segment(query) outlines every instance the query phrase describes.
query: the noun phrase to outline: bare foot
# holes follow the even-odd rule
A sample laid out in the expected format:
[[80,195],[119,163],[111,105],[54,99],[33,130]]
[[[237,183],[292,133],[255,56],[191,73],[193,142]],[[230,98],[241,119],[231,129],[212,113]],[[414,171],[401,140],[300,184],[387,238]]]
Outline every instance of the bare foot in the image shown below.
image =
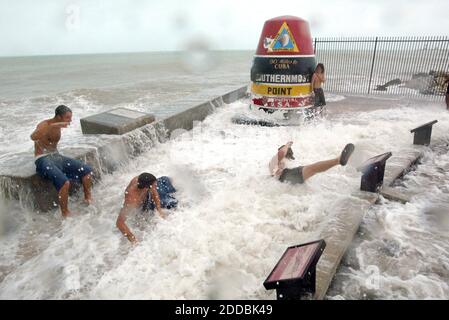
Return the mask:
[[73,216],[71,212],[68,210],[64,211],[62,211],[62,215],[64,218],[71,217]]
[[162,211],[159,211],[159,217],[165,220],[167,219],[167,215],[164,211],[160,210]]
[[90,197],[86,197],[84,200],[84,203],[88,206],[92,204],[93,202],[93,201],[92,197],[88,196]]
[[128,240],[132,243],[130,244],[136,245],[138,244],[138,240],[137,239],[134,235],[130,234],[131,235],[127,235]]

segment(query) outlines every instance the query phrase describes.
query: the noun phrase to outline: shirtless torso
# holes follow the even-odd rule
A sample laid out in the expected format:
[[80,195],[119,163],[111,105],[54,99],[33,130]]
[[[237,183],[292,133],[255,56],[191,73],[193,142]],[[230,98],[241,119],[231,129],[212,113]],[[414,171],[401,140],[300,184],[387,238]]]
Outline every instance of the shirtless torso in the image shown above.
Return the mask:
[[[70,179],[78,179],[83,185],[85,200],[85,204],[90,204],[92,200],[91,191],[91,174],[92,170],[88,165],[76,160],[58,155],[57,157],[47,156],[52,153],[57,153],[58,144],[61,138],[61,130],[68,127],[72,120],[72,111],[67,107],[62,105],[55,109],[55,118],[45,120],[39,123],[34,131],[31,135],[31,138],[34,143],[34,153],[35,157],[36,171],[41,177],[51,180],[58,192],[59,202],[63,216],[66,217],[70,215],[68,208],[68,196],[70,185]],[[65,165],[61,164],[63,160]]]
[[125,198],[124,203],[118,217],[116,224],[117,228],[133,243],[136,243],[137,241],[134,235],[126,224],[126,219],[128,215],[133,209],[137,209],[142,207],[146,199],[149,191],[154,202],[159,215],[163,218],[167,217],[166,216],[161,209],[160,200],[159,195],[157,189],[157,183],[156,181],[152,184],[150,188],[146,188],[138,189],[138,177],[134,177],[129,184],[125,191]]
[[45,120],[38,124],[36,130],[32,133],[31,138],[34,142],[35,152],[35,157],[42,155],[54,152],[56,152],[58,143],[61,137],[61,129],[66,127],[70,124],[72,116],[72,112],[68,112],[63,116],[60,117],[61,119],[56,118]]
[[[130,207],[138,208],[138,207],[142,206],[146,199],[148,193],[148,189],[147,188],[141,189],[138,188],[138,177],[134,177],[129,184],[125,191],[125,198],[124,205]],[[150,189],[154,189],[156,188],[152,188]]]
[[325,74],[321,73],[315,72],[312,77],[312,90],[316,89],[321,88],[322,83],[325,82],[324,75]]

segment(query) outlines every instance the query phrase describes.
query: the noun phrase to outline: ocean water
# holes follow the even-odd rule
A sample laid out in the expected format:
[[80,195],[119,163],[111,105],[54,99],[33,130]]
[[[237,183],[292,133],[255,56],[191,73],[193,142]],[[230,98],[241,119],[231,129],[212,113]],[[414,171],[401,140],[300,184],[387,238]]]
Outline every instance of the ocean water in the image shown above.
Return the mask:
[[73,111],[72,130],[67,130],[62,139],[71,144],[85,144],[92,141],[88,138],[84,139],[81,134],[80,118],[117,107],[124,107],[144,112],[154,113],[158,119],[180,111],[183,99],[190,96],[204,97],[204,101],[249,83],[249,72],[251,65],[253,52],[245,51],[224,51],[210,52],[194,51],[192,52],[175,52],[53,56],[0,58],[0,153],[0,157],[5,154],[27,150],[31,152],[33,145],[29,136],[39,122],[54,116],[54,109],[60,104],[67,104]]
[[[448,228],[446,223],[448,182],[447,161],[449,115],[438,102],[393,101],[389,109],[363,110],[362,101],[359,110],[348,112],[332,112],[332,102],[344,102],[345,97],[327,94],[330,114],[327,118],[291,127],[265,128],[232,124],[231,118],[237,114],[250,113],[248,100],[242,100],[222,107],[191,131],[154,147],[102,179],[93,189],[95,204],[86,208],[76,196],[70,199],[70,209],[78,215],[63,221],[58,209],[42,215],[22,207],[19,202],[0,199],[0,299],[275,299],[275,293],[264,289],[262,284],[286,247],[317,239],[333,214],[332,208],[359,188],[360,175],[355,169],[362,160],[383,152],[410,148],[410,129],[422,123],[424,119],[439,119],[432,135],[436,145],[427,151],[423,163],[397,187],[405,192],[416,193],[411,203],[405,205],[384,201],[366,214],[360,235],[338,273],[327,298],[334,299],[448,298],[448,276],[449,246],[447,240]],[[29,135],[37,122],[51,114],[56,104],[68,103],[80,117],[119,105],[154,112],[161,117],[176,111],[176,101],[182,98],[182,93],[203,95],[224,93],[227,87],[248,79],[251,55],[241,53],[211,71],[207,80],[202,73],[187,72],[183,77],[168,76],[158,95],[147,82],[157,84],[158,80],[136,79],[133,84],[113,83],[117,79],[105,76],[102,86],[92,87],[86,82],[65,84],[46,96],[36,84],[36,93],[29,96],[12,86],[2,94],[1,117],[2,135],[0,147],[3,156],[13,152],[32,151]],[[180,206],[171,212],[167,220],[137,212],[127,220],[140,242],[132,247],[114,226],[123,201],[124,190],[131,178],[144,171],[172,176]],[[304,185],[294,186],[277,182],[269,176],[267,165],[279,146],[293,140],[297,166],[338,156],[345,143],[353,142],[357,149],[347,167],[337,167],[314,177]],[[78,123],[74,122],[64,133],[61,145],[80,145],[91,142],[82,137]],[[122,74],[125,79],[127,73],[111,70],[111,74]],[[160,68],[160,75],[169,69]],[[427,187],[426,194],[419,191]]]

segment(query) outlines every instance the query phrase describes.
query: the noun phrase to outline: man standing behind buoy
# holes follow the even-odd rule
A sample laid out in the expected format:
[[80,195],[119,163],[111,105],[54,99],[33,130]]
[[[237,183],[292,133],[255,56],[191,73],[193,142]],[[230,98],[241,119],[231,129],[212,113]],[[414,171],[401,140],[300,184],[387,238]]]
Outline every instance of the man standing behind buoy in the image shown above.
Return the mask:
[[311,88],[314,94],[314,107],[322,107],[326,105],[325,97],[324,96],[324,92],[322,88],[322,83],[326,82],[325,81],[324,66],[322,63],[319,63],[316,68],[311,81]]

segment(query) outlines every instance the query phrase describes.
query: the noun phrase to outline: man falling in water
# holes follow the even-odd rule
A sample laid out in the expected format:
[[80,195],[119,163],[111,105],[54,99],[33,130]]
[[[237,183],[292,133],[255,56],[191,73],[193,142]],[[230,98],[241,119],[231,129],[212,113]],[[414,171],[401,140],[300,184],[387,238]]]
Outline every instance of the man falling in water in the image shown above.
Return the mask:
[[176,208],[178,201],[171,195],[177,191],[173,186],[170,178],[165,176],[156,179],[154,175],[144,172],[131,180],[125,191],[124,203],[121,209],[118,217],[116,223],[117,228],[121,231],[123,235],[127,237],[130,242],[137,243],[137,239],[126,224],[126,219],[130,213],[134,212],[139,209],[146,211],[156,209],[161,218],[166,218],[166,214],[162,210],[162,208],[171,209]]
[[313,164],[291,168],[287,168],[287,161],[295,159],[291,147],[293,143],[291,141],[280,147],[269,163],[270,174],[282,182],[289,182],[293,184],[301,184],[311,177],[318,173],[324,172],[337,165],[345,166],[354,150],[354,145],[350,143],[346,145],[339,156],[333,159],[317,162]]
[[64,217],[70,216],[70,212],[68,208],[68,199],[70,184],[70,180],[77,180],[83,183],[85,203],[90,204],[92,200],[91,191],[91,175],[92,171],[91,167],[81,161],[63,156],[58,152],[57,147],[59,141],[61,137],[61,130],[68,127],[72,120],[72,111],[67,106],[61,105],[55,109],[55,116],[51,119],[45,120],[39,123],[35,130],[31,135],[31,139],[34,141],[36,173],[43,178],[51,180],[58,193],[61,212]]

